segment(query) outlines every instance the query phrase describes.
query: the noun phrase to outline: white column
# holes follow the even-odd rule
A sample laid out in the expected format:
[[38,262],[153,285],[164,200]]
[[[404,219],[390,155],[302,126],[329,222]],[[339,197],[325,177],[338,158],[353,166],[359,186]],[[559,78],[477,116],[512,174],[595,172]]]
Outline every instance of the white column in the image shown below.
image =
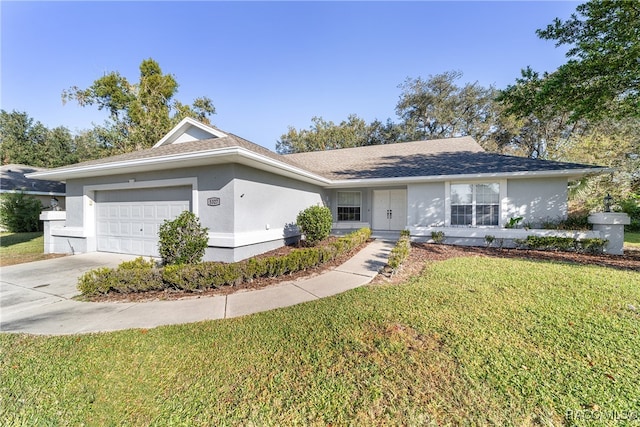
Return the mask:
[[66,211],[42,211],[39,219],[43,221],[44,229],[44,253],[56,253],[54,249],[54,245],[52,233],[52,229],[62,227],[65,225],[66,217]]
[[604,247],[604,252],[610,254],[619,255],[623,255],[624,235],[624,226],[630,224],[630,217],[624,213],[600,212],[591,214],[588,219],[589,223],[593,224],[593,230],[601,233],[601,238],[609,240],[605,248]]

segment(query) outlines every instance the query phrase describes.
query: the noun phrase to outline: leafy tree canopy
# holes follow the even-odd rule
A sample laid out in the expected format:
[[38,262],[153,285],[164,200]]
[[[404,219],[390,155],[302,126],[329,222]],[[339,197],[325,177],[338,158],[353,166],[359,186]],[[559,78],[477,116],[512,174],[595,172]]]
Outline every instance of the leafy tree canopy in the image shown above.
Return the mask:
[[60,126],[50,130],[40,122],[33,119],[24,112],[0,110],[0,163],[5,164],[23,164],[41,167],[58,167],[100,157],[103,153],[94,134],[90,131],[84,132],[78,135],[74,135],[65,127]]
[[485,88],[477,83],[470,83],[460,86],[456,83],[463,75],[458,71],[449,71],[441,74],[431,75],[425,80],[420,77],[416,78],[408,78],[399,87],[402,91],[396,109],[396,114],[400,117],[408,140],[436,139],[472,135],[480,144],[488,141],[493,133],[496,116],[494,101],[497,91],[492,87]]
[[493,87],[485,88],[476,83],[459,86],[456,81],[462,77],[461,72],[452,71],[431,76],[427,79],[417,78],[408,78],[399,86],[401,92],[396,111],[401,120],[398,124],[388,119],[385,124],[377,119],[368,124],[361,118],[353,114],[337,125],[320,117],[312,117],[312,125],[309,129],[297,130],[293,127],[277,141],[277,151],[282,154],[392,143],[414,140],[433,139],[470,135],[483,145],[498,147],[499,142],[494,140],[498,123],[498,111],[494,99],[497,92]]
[[282,135],[276,146],[277,153],[285,154],[362,146],[395,142],[398,133],[395,125],[389,121],[385,124],[377,120],[368,125],[363,119],[353,114],[337,125],[318,116],[312,118],[312,126],[308,129],[297,130],[291,126],[287,133]]
[[173,99],[178,89],[178,84],[173,75],[163,73],[158,63],[152,59],[147,59],[141,62],[139,82],[133,84],[117,72],[111,72],[96,80],[89,88],[81,89],[76,86],[64,91],[62,95],[63,103],[74,99],[80,106],[97,105],[98,109],[108,111],[109,119],[104,126],[95,129],[100,140],[105,146],[110,147],[117,153],[134,151],[151,147],[158,141],[176,124],[185,117],[191,117],[208,124],[208,116],[215,114],[215,108],[211,100],[206,97],[197,98],[190,106]]
[[578,6],[575,13],[566,22],[556,18],[553,23],[536,32],[541,39],[556,40],[556,46],[566,45],[570,47],[567,53],[568,62],[553,72],[540,75],[529,68],[523,71],[523,77],[514,85],[507,87],[502,99],[510,103],[508,112],[524,117],[544,108],[551,109],[557,114],[570,113],[571,120],[587,119],[596,120],[605,117],[640,117],[640,3],[635,0],[593,0]]

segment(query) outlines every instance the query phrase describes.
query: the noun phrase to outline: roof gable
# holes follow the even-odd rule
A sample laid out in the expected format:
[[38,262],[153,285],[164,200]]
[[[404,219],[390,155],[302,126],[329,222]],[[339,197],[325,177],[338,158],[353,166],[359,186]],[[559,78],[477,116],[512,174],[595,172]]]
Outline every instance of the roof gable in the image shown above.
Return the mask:
[[186,117],[164,136],[159,142],[155,144],[153,148],[155,148],[166,145],[205,140],[207,139],[227,137],[227,135],[221,131],[197,121],[189,117]]

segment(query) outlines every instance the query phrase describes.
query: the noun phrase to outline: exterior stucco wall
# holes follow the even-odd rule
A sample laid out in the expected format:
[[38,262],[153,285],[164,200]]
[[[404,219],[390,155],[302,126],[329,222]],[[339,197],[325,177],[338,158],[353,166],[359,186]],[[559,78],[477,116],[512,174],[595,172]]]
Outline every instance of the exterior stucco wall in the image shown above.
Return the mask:
[[555,220],[562,219],[566,219],[567,215],[568,184],[566,178],[558,178],[548,179],[510,179],[507,183],[507,206],[506,218],[519,217],[523,217],[522,224],[530,223],[534,228],[540,226],[542,222],[548,219]]
[[445,184],[442,182],[430,183],[413,184],[408,186],[407,198],[408,202],[408,220],[407,225],[411,227],[418,227],[441,226],[445,224]]
[[240,165],[236,165],[236,177],[234,183],[234,204],[235,218],[234,233],[258,232],[274,229],[284,229],[289,230],[294,227],[298,213],[307,208],[314,205],[323,205],[323,191],[320,187],[290,179]]
[[[91,251],[95,244],[94,230],[87,231],[96,224],[82,224],[90,217],[84,209],[92,210],[95,203],[111,201],[136,201],[169,200],[174,196],[184,200],[185,188],[183,183],[172,185],[173,180],[191,179],[197,189],[196,195],[190,198],[192,211],[196,212],[203,226],[209,229],[209,248],[205,255],[205,260],[235,261],[279,247],[299,237],[299,232],[294,225],[298,213],[309,206],[323,204],[323,192],[320,187],[235,164],[227,164],[169,170],[156,172],[127,174],[99,178],[68,180],[66,231],[55,237],[51,247],[61,248],[71,237],[77,252]],[[216,203],[207,204],[209,198],[217,198]],[[87,188],[98,189],[90,191],[87,197]],[[152,186],[157,182],[162,184],[158,187]],[[78,238],[79,233],[86,236]]]

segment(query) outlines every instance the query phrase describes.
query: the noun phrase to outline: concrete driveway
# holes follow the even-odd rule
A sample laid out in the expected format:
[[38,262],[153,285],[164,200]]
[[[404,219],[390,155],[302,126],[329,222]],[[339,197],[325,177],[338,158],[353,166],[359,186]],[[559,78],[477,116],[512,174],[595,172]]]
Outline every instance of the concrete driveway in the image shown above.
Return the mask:
[[[106,253],[88,253],[4,267],[0,268],[0,331],[28,331],[30,325],[47,323],[47,316],[39,315],[54,307],[58,309],[73,308],[77,307],[77,302],[69,299],[79,294],[76,286],[78,278],[86,272],[99,267],[115,267],[123,261],[136,258],[135,256]],[[51,324],[51,333],[56,333],[55,327]]]

